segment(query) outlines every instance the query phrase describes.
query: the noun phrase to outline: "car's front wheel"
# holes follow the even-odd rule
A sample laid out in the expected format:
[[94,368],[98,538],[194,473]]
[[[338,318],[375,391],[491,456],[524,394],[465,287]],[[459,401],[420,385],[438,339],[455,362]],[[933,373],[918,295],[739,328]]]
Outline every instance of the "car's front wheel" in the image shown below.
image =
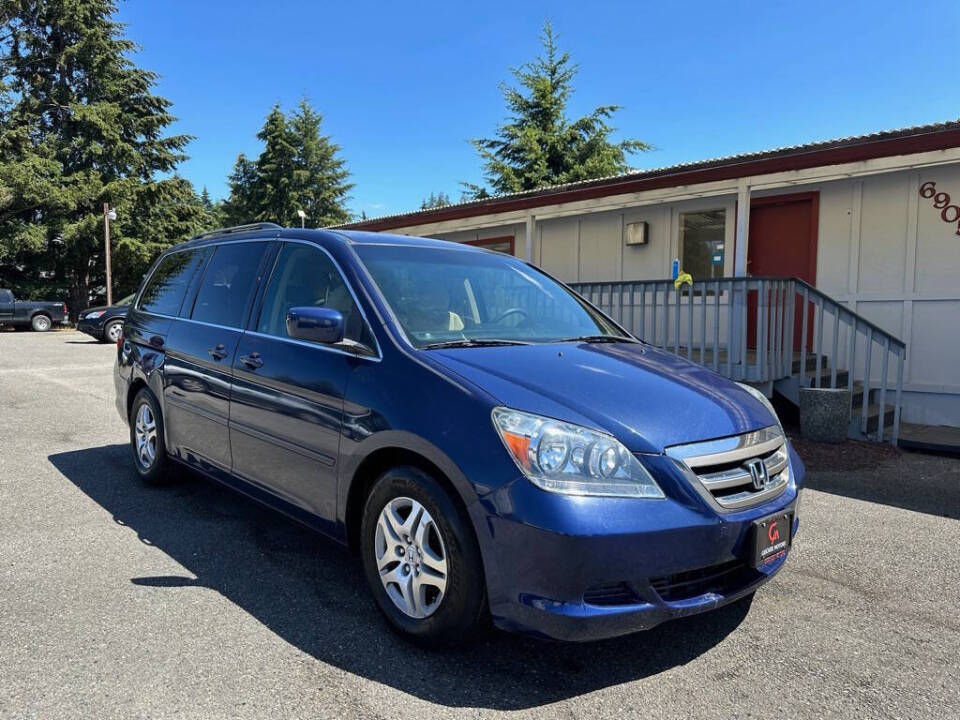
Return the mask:
[[104,329],[102,341],[104,342],[117,343],[122,333],[123,321],[121,320],[116,320],[108,323]]
[[479,550],[469,519],[440,484],[430,475],[415,467],[398,467],[384,473],[375,482],[366,501],[361,529],[364,570],[378,606],[392,627],[411,639],[430,645],[448,645],[468,639],[480,627],[486,608],[485,584]]

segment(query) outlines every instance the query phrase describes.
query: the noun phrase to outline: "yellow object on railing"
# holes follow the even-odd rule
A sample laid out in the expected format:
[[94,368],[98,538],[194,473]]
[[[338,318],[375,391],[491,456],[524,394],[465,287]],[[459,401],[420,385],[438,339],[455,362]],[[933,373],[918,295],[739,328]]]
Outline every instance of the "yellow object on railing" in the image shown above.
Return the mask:
[[679,289],[684,284],[689,284],[692,288],[693,278],[689,273],[681,271],[678,275],[674,282],[675,289]]

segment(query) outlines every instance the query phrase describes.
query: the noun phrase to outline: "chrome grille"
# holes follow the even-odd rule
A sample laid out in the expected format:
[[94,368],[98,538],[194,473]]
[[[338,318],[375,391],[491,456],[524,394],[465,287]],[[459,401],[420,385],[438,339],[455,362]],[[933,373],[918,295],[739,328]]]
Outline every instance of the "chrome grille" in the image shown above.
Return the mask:
[[666,449],[667,455],[675,460],[691,481],[696,489],[722,509],[731,510],[743,509],[773,499],[784,491],[789,483],[789,466],[785,439],[779,427],[772,426],[757,431],[721,439],[675,446]]

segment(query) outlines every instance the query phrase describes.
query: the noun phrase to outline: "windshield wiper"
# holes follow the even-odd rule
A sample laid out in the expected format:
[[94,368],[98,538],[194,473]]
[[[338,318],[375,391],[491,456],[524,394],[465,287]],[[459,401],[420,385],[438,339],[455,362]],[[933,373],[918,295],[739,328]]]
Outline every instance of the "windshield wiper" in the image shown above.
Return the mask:
[[618,342],[637,343],[638,341],[631,337],[611,335],[584,335],[572,337],[551,341],[555,343],[572,342],[595,343],[614,343]]
[[459,348],[468,347],[500,346],[509,345],[528,345],[528,342],[503,339],[460,339],[441,342],[437,342],[426,345],[421,349]]

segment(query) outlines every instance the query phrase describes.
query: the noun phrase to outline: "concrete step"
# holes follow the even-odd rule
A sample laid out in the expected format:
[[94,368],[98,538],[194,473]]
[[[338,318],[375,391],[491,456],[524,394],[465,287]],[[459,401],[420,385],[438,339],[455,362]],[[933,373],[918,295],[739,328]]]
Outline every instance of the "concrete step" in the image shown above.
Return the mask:
[[[817,366],[817,360],[815,354],[807,353],[805,360],[805,371],[808,373],[815,373]],[[795,352],[791,370],[794,375],[799,374],[801,361],[798,353]],[[829,368],[829,358],[825,355],[821,355],[821,369]]]
[[[849,379],[849,373],[845,370],[838,370],[836,378],[836,387],[843,389],[847,386]],[[831,374],[829,368],[824,367],[820,373],[820,388],[830,388]],[[817,374],[816,370],[812,369],[806,373],[808,383],[808,387],[814,387]]]
[[906,423],[901,422],[899,442],[900,447],[931,452],[943,452],[960,456],[960,427],[923,425]]
[[[867,420],[866,431],[868,435],[876,432],[878,428],[880,419],[880,407],[872,402],[867,409]],[[851,426],[856,427],[859,431],[862,415],[862,406],[854,404],[851,410]],[[883,414],[883,422],[885,428],[892,426],[895,412],[893,405],[887,405]]]

